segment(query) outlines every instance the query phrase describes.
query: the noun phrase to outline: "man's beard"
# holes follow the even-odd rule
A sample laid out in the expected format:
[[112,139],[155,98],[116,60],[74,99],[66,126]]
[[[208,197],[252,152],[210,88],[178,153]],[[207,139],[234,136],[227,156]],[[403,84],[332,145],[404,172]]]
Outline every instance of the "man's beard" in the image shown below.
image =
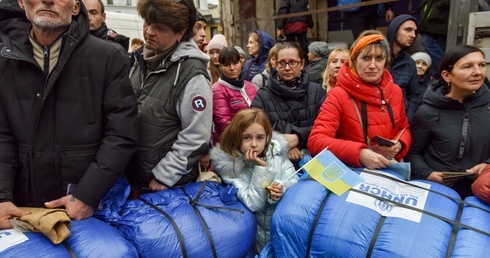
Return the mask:
[[72,21],[71,14],[70,17],[69,16],[68,20],[55,20],[44,17],[40,17],[38,16],[33,18],[32,23],[39,27],[47,29],[55,29],[68,26],[71,22]]
[[[59,11],[48,5],[44,5],[39,8],[42,9],[49,10],[56,13],[58,16],[58,18],[54,18],[43,16],[39,16],[35,15],[32,20],[31,22],[35,25],[41,28],[48,29],[53,29],[62,28],[67,26],[71,23],[72,19],[72,17],[71,13],[66,14]],[[70,12],[74,10],[75,6],[72,6]]]

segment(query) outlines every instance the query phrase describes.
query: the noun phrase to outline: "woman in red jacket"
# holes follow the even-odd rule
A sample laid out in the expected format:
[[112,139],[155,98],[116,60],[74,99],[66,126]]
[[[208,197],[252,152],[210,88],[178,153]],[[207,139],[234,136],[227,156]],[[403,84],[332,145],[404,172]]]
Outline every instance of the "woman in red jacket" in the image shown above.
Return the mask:
[[[402,91],[393,81],[392,77],[386,68],[389,64],[389,50],[388,43],[379,31],[372,30],[363,32],[350,49],[350,60],[344,63],[337,77],[337,86],[330,90],[311,131],[308,142],[308,148],[314,156],[326,147],[343,162],[351,166],[364,166],[370,169],[376,169],[390,167],[392,159],[399,160],[405,156],[411,143],[411,136],[408,122],[405,112]],[[376,143],[372,140],[376,135],[390,140],[388,144]]]

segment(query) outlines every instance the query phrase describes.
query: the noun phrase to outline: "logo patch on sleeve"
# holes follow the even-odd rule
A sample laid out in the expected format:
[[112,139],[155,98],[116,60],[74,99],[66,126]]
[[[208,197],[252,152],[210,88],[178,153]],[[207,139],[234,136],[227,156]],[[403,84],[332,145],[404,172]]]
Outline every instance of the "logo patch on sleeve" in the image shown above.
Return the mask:
[[192,108],[197,111],[202,111],[206,109],[207,103],[204,97],[200,96],[197,96],[193,98],[192,103]]

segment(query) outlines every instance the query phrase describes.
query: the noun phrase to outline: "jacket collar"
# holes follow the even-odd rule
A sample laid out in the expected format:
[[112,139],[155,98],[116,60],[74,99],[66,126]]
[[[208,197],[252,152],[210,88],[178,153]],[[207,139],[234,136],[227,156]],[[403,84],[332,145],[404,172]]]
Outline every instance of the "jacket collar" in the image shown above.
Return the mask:
[[393,79],[389,71],[385,68],[384,68],[380,83],[376,85],[372,85],[365,82],[356,76],[352,74],[349,68],[349,63],[345,62],[342,66],[337,76],[337,85],[347,91],[347,93],[355,99],[359,101],[365,102],[368,104],[381,105],[382,99],[381,101],[379,90],[383,91],[384,98],[387,103],[390,103],[392,98],[393,94],[394,87],[398,87],[393,81]]

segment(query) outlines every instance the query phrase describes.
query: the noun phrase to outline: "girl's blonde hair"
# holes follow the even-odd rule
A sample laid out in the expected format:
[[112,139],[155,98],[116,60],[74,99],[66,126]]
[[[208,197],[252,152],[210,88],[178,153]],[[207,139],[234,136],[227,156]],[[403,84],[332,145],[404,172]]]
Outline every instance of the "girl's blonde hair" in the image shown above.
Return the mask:
[[340,53],[343,53],[349,56],[349,50],[345,48],[336,48],[338,49],[334,49],[329,55],[326,68],[324,72],[323,81],[323,88],[328,92],[331,88],[335,86],[336,85],[330,85],[330,75],[329,70],[330,64],[335,56]]
[[264,127],[266,135],[266,143],[264,148],[264,152],[268,149],[271,142],[272,134],[272,127],[266,114],[262,109],[256,108],[250,108],[241,110],[235,115],[229,124],[221,135],[220,146],[223,151],[236,158],[236,154],[240,149],[242,143],[243,133],[251,124],[255,123],[259,123]]

